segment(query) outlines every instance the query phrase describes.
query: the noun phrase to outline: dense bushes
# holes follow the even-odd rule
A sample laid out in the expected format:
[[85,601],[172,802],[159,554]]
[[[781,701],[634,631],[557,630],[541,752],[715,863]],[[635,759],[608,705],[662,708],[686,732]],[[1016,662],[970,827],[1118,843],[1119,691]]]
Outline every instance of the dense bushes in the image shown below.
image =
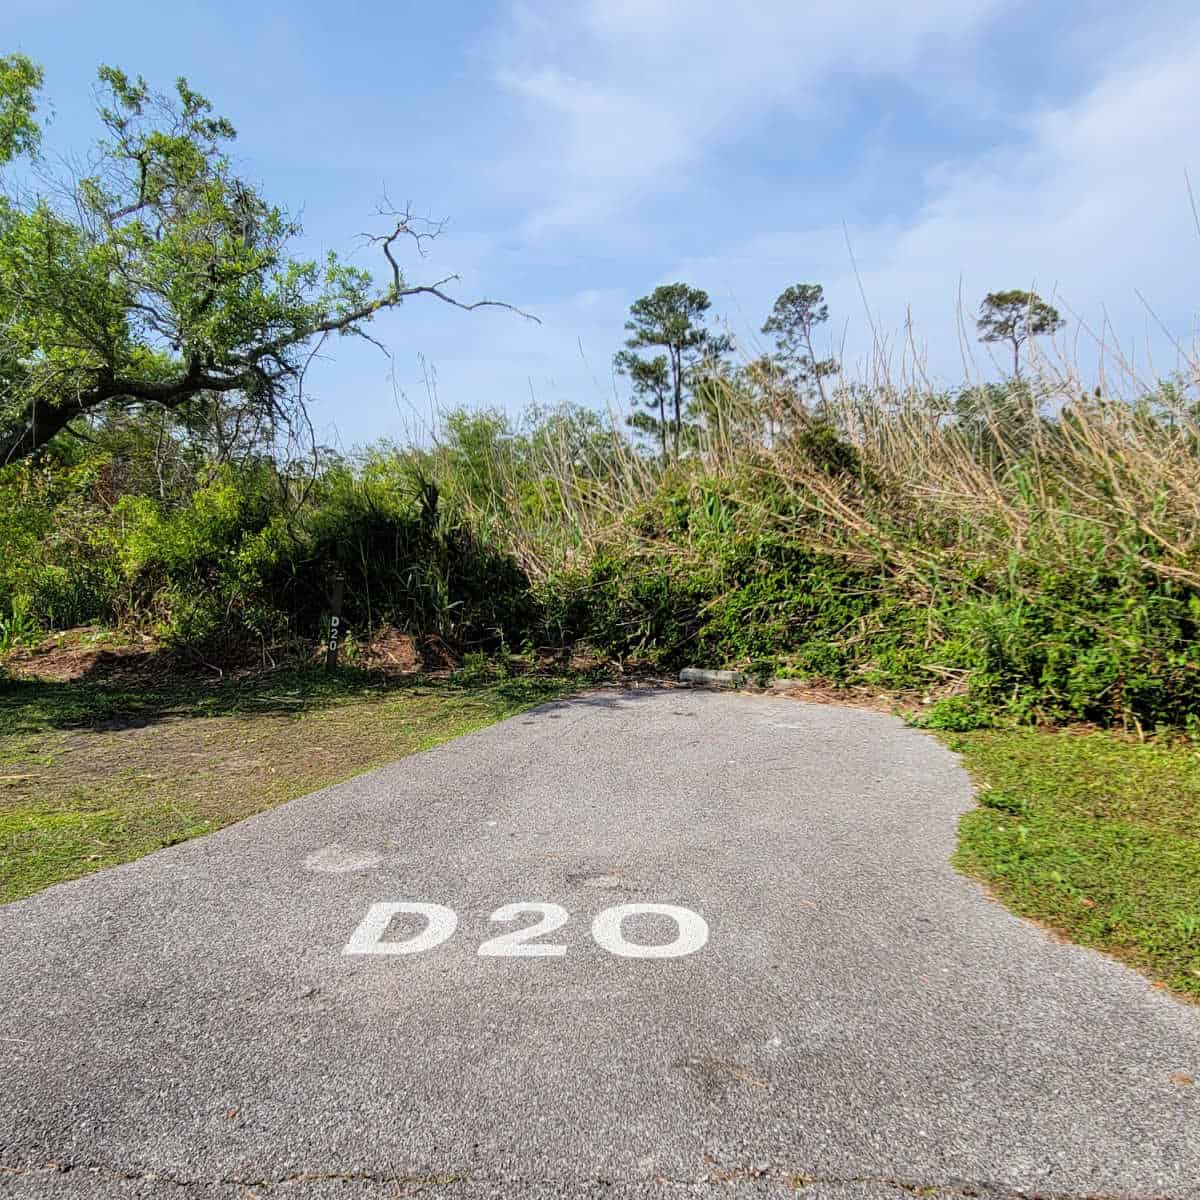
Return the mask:
[[829,556],[811,553],[777,538],[760,537],[749,543],[731,539],[695,556],[661,548],[615,547],[598,554],[585,573],[551,577],[538,591],[549,625],[565,639],[585,641],[616,658],[637,657],[671,669],[691,662],[734,663],[766,671],[791,667],[830,677],[845,677],[844,655],[834,640],[847,626],[862,619],[873,603],[866,581]]
[[128,426],[103,434],[99,445],[0,474],[0,640],[87,621],[149,629],[176,643],[202,647],[261,645],[319,638],[335,573],[345,576],[347,621],[359,633],[384,623],[439,636],[463,650],[584,642],[614,659],[637,659],[669,670],[691,661],[917,692],[937,700],[930,721],[960,728],[1005,716],[1027,721],[1078,719],[1145,727],[1194,725],[1200,715],[1200,467],[1194,412],[1088,398],[1057,407],[1031,399],[1024,384],[1017,403],[1003,389],[883,405],[856,389],[822,422],[806,417],[765,444],[701,439],[689,456],[668,465],[640,454],[588,412],[541,412],[524,428],[496,413],[456,414],[424,449],[381,447],[353,462],[336,459],[301,473],[254,455],[214,466],[177,431],[167,443]]
[[751,544],[735,541],[709,559],[697,560],[664,551],[608,550],[584,574],[552,579],[542,588],[547,614],[564,637],[585,639],[613,656],[641,656],[668,668],[694,661],[934,694],[969,690],[969,704],[956,700],[947,711],[971,712],[975,725],[1000,712],[1028,721],[1083,719],[1104,724],[1187,725],[1200,713],[1200,597],[1195,590],[1132,565],[1114,568],[1084,558],[1076,571],[1037,577],[1035,562],[1015,561],[1012,574],[994,577],[987,592],[978,583],[920,605],[886,572],[848,569],[836,556],[803,550],[778,538],[763,537]]
[[204,469],[170,498],[130,492],[105,496],[97,483],[113,465],[109,456],[98,456],[84,469],[15,469],[4,482],[6,554],[0,566],[0,612],[26,614],[28,628],[52,629],[87,623],[115,624],[152,631],[169,643],[222,652],[320,636],[336,574],[345,577],[345,620],[359,632],[387,622],[470,645],[494,647],[509,637],[528,634],[532,610],[528,582],[509,556],[488,547],[441,504],[437,486],[420,478],[409,463],[369,461],[357,470],[340,463],[328,467],[315,479],[289,480],[268,460]]
[[931,719],[960,728],[1005,716],[1027,721],[1085,720],[1146,728],[1194,725],[1200,712],[1200,557],[1195,516],[1200,493],[1194,411],[1082,398],[1050,418],[1029,416],[1048,405],[1018,384],[1019,404],[1000,388],[972,397],[968,420],[947,419],[944,403],[863,411],[861,394],[852,396],[837,426],[808,422],[766,453],[712,444],[685,469],[679,464],[602,539],[588,570],[543,584],[565,634],[589,638],[610,653],[646,655],[667,666],[694,661],[800,674],[944,697]]

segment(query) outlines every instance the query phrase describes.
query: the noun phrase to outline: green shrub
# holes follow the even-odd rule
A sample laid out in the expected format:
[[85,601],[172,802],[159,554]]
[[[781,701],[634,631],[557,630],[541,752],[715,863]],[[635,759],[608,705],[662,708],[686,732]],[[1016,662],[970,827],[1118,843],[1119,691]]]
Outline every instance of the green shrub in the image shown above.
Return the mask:
[[169,496],[152,496],[142,491],[103,496],[103,460],[92,471],[0,477],[0,494],[20,502],[2,507],[10,554],[0,568],[0,602],[7,608],[18,595],[30,620],[48,630],[97,621],[151,629],[167,643],[218,652],[295,637],[316,639],[329,608],[334,577],[344,576],[346,625],[362,633],[387,622],[418,633],[436,632],[450,641],[489,647],[521,641],[537,628],[528,580],[507,553],[489,545],[439,501],[438,489],[400,460],[384,463],[376,459],[359,470],[337,463],[306,484],[300,496],[269,461],[200,469],[192,483]]
[[962,695],[952,695],[934,702],[929,709],[914,719],[913,723],[919,727],[950,732],[962,732],[992,727],[994,721],[993,714],[986,704],[978,696]]
[[8,616],[0,615],[0,652],[5,652],[17,646],[32,642],[39,632],[37,623],[30,614],[28,597],[17,596],[12,599]]
[[520,427],[499,412],[453,415],[428,449],[377,447],[353,461],[329,458],[316,470],[290,471],[262,455],[214,466],[189,433],[138,425],[135,418],[103,432],[99,450],[76,445],[0,473],[0,609],[45,630],[92,622],[153,629],[169,642],[214,650],[320,637],[336,576],[343,577],[345,628],[361,638],[383,623],[442,638],[464,653],[584,642],[603,654],[673,669],[692,662],[924,694],[952,680],[964,693],[935,706],[923,719],[962,730],[994,720],[1034,722],[1078,720],[1135,728],[1200,727],[1200,544],[1195,535],[1200,417],[1162,403],[1129,407],[1085,397],[1045,416],[1031,383],[923,398],[851,389],[844,405],[788,424],[756,443],[752,408],[728,438],[707,438],[700,413],[683,457],[665,462],[644,458],[603,429],[595,415],[563,408]]

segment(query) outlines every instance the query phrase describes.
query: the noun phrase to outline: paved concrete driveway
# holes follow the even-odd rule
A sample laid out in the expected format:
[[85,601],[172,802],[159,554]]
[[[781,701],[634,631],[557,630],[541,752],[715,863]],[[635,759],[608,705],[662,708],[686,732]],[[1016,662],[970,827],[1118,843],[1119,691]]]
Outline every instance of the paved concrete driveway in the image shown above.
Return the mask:
[[957,816],[971,804],[968,778],[938,743],[881,715],[752,696],[661,691],[601,694],[551,705],[198,840],[0,909],[0,1193],[22,1196],[592,1196],[693,1195],[875,1197],[919,1194],[1200,1197],[1200,1089],[1171,1081],[1178,1072],[1200,1077],[1200,1011],[1174,1003],[1118,964],[1054,940],[1012,916],[948,867]]

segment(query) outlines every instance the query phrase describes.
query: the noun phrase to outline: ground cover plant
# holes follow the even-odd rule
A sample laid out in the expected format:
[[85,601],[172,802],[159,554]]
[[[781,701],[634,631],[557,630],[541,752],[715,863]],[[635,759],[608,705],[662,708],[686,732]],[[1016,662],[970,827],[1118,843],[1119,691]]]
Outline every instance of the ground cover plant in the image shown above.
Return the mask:
[[1022,915],[1041,921],[1079,943],[1112,953],[1194,1002],[1200,1002],[1200,758],[1193,744],[1144,744],[1095,731],[1085,733],[1026,730],[976,732],[951,738],[980,785],[979,807],[964,818],[957,866],[986,880],[993,893]]

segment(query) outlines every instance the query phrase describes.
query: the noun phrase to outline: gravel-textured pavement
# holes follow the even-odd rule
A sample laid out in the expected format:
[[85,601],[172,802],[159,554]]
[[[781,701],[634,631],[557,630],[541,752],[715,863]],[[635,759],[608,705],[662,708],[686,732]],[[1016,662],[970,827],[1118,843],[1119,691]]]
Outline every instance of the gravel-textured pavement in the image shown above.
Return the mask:
[[[948,866],[958,815],[972,804],[969,781],[950,752],[892,717],[777,698],[678,690],[603,692],[544,707],[205,837],[0,909],[0,1194],[55,1197],[738,1196],[865,1200],[906,1195],[1200,1197],[1200,1082],[1200,1010],[1174,1002],[1130,970],[1021,922]],[[708,942],[678,958],[628,958],[593,938],[592,921],[609,907],[643,902],[688,908],[708,925]],[[442,904],[457,914],[457,930],[423,953],[342,953],[374,903]],[[518,900],[563,906],[571,919],[527,946],[566,948],[529,957],[478,954],[483,941],[537,921],[489,922],[493,911]],[[669,944],[681,931],[667,915],[626,918],[617,950]],[[422,918],[398,916],[381,937],[395,943],[421,932]]]

